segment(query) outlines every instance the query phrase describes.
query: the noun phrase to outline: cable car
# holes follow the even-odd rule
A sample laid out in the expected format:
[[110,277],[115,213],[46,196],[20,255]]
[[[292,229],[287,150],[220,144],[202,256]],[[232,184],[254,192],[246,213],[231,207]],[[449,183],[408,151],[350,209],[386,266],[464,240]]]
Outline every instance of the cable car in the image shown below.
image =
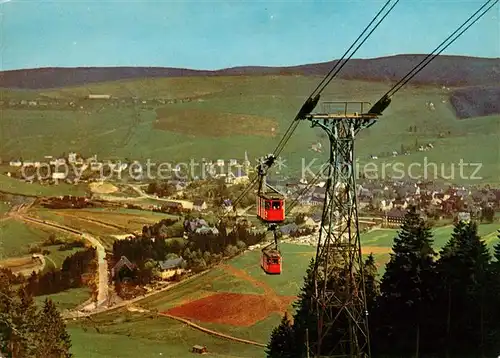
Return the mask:
[[264,271],[268,274],[281,274],[282,266],[282,259],[280,251],[276,249],[268,249],[267,247],[263,249],[262,248],[261,266]]
[[281,274],[282,268],[282,258],[281,253],[278,247],[278,239],[280,235],[277,224],[269,224],[268,231],[273,231],[273,242],[268,245],[262,249],[261,262],[261,266],[265,273],[270,274]]
[[262,221],[270,223],[279,223],[285,221],[285,203],[284,198],[281,194],[273,193],[262,193],[257,196],[257,215]]
[[[259,187],[257,195],[257,217],[263,221],[269,223],[279,223],[285,221],[285,200],[284,195],[277,190],[266,183],[266,178],[267,172],[274,162],[276,158],[273,154],[269,154],[261,160],[261,162],[258,168],[259,178]],[[272,190],[270,192],[266,189]]]

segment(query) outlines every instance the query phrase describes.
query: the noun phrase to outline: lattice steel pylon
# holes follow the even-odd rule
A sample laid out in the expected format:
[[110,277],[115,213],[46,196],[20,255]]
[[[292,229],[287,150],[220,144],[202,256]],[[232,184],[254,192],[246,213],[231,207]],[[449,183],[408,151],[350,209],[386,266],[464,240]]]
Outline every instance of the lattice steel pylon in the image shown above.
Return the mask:
[[368,102],[325,102],[321,113],[314,113],[305,118],[312,122],[312,127],[320,127],[327,133],[330,143],[330,155],[325,187],[326,188],[322,220],[317,249],[314,272],[314,290],[311,307],[316,313],[317,329],[310,343],[310,353],[317,357],[371,357],[366,300],[365,295],[356,195],[356,177],[354,147],[355,137],[359,131],[373,124],[377,120],[377,115],[363,112],[371,107]]

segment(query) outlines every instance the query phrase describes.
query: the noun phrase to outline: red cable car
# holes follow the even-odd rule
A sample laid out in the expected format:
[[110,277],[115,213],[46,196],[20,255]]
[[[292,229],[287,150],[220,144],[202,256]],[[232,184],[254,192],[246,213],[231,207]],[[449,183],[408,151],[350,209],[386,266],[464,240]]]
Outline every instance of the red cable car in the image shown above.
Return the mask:
[[273,232],[274,242],[268,245],[262,249],[261,266],[265,273],[270,274],[281,274],[282,268],[282,258],[280,250],[278,248],[278,240],[279,236],[278,226],[275,224],[270,224],[268,230]]
[[257,216],[262,220],[269,223],[279,223],[285,221],[285,205],[284,198],[281,194],[273,193],[261,193],[257,198]]
[[279,250],[273,249],[268,249],[267,247],[262,250],[261,266],[264,271],[268,274],[281,274],[282,264],[282,259],[281,254]]

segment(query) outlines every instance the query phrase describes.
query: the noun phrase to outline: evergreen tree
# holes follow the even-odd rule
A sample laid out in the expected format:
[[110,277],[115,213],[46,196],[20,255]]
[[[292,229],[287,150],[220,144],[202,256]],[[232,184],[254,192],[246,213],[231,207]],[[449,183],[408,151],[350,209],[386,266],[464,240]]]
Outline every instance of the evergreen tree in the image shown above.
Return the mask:
[[497,302],[500,302],[500,229],[498,235],[499,242],[494,246],[493,259],[490,263],[489,268],[489,282],[487,294],[487,316],[489,319],[486,323],[486,332],[487,330],[486,341],[487,351],[493,354],[500,351],[500,307]]
[[34,346],[32,338],[28,333],[26,329],[27,325],[23,315],[22,308],[15,291],[12,289],[13,285],[12,279],[13,275],[10,271],[1,269],[0,274],[0,352],[5,354],[8,357],[14,357],[31,356],[30,347]]
[[12,274],[8,275],[4,271],[0,271],[0,352],[9,358],[20,357],[47,358],[58,357],[72,357],[69,353],[70,340],[63,321],[53,303],[46,301],[44,309],[40,312],[37,308],[32,297],[26,288],[21,288],[15,293],[12,289]]
[[31,355],[36,351],[38,343],[37,340],[37,334],[38,330],[37,321],[38,310],[32,297],[27,289],[23,287],[18,290],[17,294],[19,298],[19,302],[17,305],[15,315],[17,328],[22,334],[24,342],[23,345],[26,353]]
[[447,355],[467,352],[473,354],[485,349],[485,316],[487,285],[490,256],[486,245],[479,237],[477,231],[477,224],[472,222],[468,223],[461,221],[456,224],[450,240],[441,251],[438,263],[438,270],[442,284],[439,291],[440,300],[443,310],[446,314],[444,332],[446,332],[446,343]]
[[294,341],[296,345],[295,353],[294,357],[303,357],[306,352],[306,337],[309,336],[310,343],[311,342],[317,341],[317,318],[312,299],[314,292],[314,282],[313,278],[315,262],[312,258],[306,271],[306,275],[304,278],[304,284],[296,302],[294,302],[293,306],[295,310],[295,314],[293,320]]
[[378,271],[373,254],[371,253],[367,258],[364,263],[364,278],[365,292],[368,312],[372,312],[374,307],[376,298],[380,295],[380,290],[378,278]]
[[309,338],[315,339],[317,330],[316,315],[314,314],[311,297],[312,297],[314,290],[313,274],[314,270],[314,259],[311,260],[304,279],[304,284],[298,296],[297,300],[293,305],[295,312],[292,325],[287,315],[284,316],[279,326],[274,329],[267,347],[266,352],[268,358],[280,357],[295,358],[302,358],[306,352],[306,335],[309,334]]
[[[323,329],[321,347],[317,346],[319,340],[318,333],[318,309],[313,299],[315,295],[315,285],[314,274],[315,262],[311,259],[304,281],[304,285],[294,305],[296,311],[293,321],[294,340],[296,349],[294,357],[301,358],[307,355],[307,339],[309,342],[309,349],[310,353],[315,352],[320,348],[321,354],[328,355],[334,355],[349,354],[350,346],[345,344],[350,334],[348,327],[347,316],[347,311],[335,305],[328,307],[329,311],[319,318],[326,320],[321,323]],[[328,280],[326,283],[326,289],[332,294],[339,298],[344,297],[348,291],[355,288],[351,286],[357,285],[356,276],[349,280],[349,273],[345,271],[348,269],[342,265],[343,261],[341,257],[331,258],[329,269]],[[319,267],[316,279],[318,287],[322,287],[325,283],[323,268]],[[335,317],[334,321],[326,321],[327,319]],[[331,302],[336,302],[333,298]],[[346,287],[349,283],[350,288]]]
[[271,334],[270,341],[267,346],[266,353],[268,358],[290,358],[295,356],[296,347],[295,344],[293,327],[287,312],[285,314],[280,323],[279,326],[274,328]]
[[374,316],[371,321],[374,332],[373,346],[375,351],[391,353],[401,356],[411,356],[434,350],[435,337],[434,318],[432,308],[434,281],[436,277],[432,234],[429,225],[420,217],[415,208],[411,208],[406,214],[400,231],[394,241],[393,251],[380,284],[381,294],[378,300]]
[[56,357],[66,358],[73,357],[70,352],[71,343],[69,334],[67,333],[65,324],[54,303],[50,300],[46,299],[41,313],[38,318],[38,330],[40,335],[40,339],[38,343],[36,358]]

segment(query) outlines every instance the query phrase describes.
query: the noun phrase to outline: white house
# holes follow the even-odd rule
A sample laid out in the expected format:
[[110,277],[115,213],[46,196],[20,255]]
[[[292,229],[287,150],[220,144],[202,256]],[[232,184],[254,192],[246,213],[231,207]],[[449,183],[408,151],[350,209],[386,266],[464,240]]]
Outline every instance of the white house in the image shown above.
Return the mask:
[[64,180],[66,177],[66,173],[62,172],[56,172],[52,173],[52,179],[55,180]]
[[159,276],[163,279],[168,279],[172,277],[176,274],[180,274],[184,271],[183,267],[184,263],[184,260],[181,256],[181,258],[174,259],[158,262],[158,266]]
[[206,203],[203,199],[196,199],[193,203],[193,210],[199,211],[206,210],[208,207]]
[[393,207],[393,202],[384,199],[380,201],[380,210],[383,211],[388,211],[392,209]]
[[68,155],[68,162],[70,163],[74,163],[76,162],[76,158],[77,154],[73,152],[70,152]]

